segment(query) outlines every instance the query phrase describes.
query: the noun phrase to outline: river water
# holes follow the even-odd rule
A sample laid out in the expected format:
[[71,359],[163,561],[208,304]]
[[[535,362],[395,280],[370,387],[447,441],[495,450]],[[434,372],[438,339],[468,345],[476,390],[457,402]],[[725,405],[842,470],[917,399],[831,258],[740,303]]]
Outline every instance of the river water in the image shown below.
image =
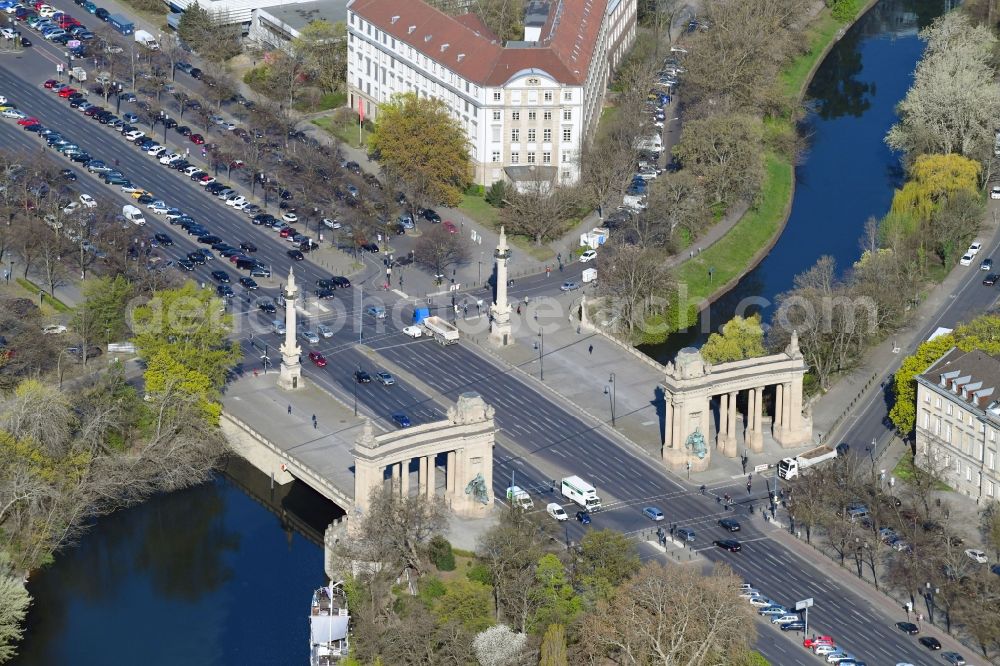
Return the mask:
[[808,89],[805,102],[808,112],[799,129],[808,144],[796,168],[796,187],[791,212],[786,227],[771,252],[731,290],[702,312],[698,324],[671,336],[664,343],[642,347],[642,351],[661,362],[671,360],[680,347],[701,345],[708,333],[719,328],[735,314],[761,313],[765,323],[772,317],[776,296],[792,288],[794,276],[809,269],[821,256],[831,255],[842,270],[850,267],[860,254],[859,243],[867,218],[883,216],[890,207],[893,191],[904,180],[898,155],[889,150],[882,139],[897,119],[895,108],[912,83],[912,73],[924,47],[916,33],[957,2],[953,0],[882,0],[853,26],[825,58]]
[[[142,664],[146,666],[238,664],[242,666],[307,663],[307,608],[312,590],[324,581],[320,531],[337,513],[325,500],[297,484],[271,491],[268,480],[243,465],[235,464],[209,484],[163,496],[98,521],[78,545],[59,554],[53,565],[34,575],[28,587],[35,600],[18,666]],[[882,0],[831,51],[808,90],[810,113],[802,125],[810,144],[797,171],[797,186],[791,217],[778,243],[766,259],[705,314],[715,327],[727,320],[747,297],[771,302],[824,253],[834,256],[843,268],[858,256],[858,243],[866,218],[884,214],[901,179],[898,160],[881,141],[895,118],[894,107],[905,94],[922,48],[915,32],[943,12],[950,0]],[[663,361],[702,335],[700,326],[645,351]]]

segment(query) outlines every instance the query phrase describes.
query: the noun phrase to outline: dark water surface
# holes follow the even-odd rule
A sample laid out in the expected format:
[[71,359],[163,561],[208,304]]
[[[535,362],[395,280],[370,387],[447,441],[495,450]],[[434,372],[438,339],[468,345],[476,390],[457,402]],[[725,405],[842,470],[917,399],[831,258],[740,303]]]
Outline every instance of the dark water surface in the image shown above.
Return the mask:
[[765,322],[770,321],[776,296],[792,288],[794,276],[807,270],[823,255],[832,255],[841,270],[848,268],[860,255],[859,244],[867,218],[884,216],[890,206],[894,190],[904,179],[898,156],[888,149],[883,138],[897,119],[895,108],[911,85],[913,71],[925,45],[917,37],[917,31],[955,4],[954,0],[882,0],[847,32],[823,61],[807,91],[806,104],[809,112],[800,129],[808,144],[796,169],[796,188],[788,224],[768,256],[730,291],[702,313],[698,325],[670,336],[664,343],[641,348],[645,353],[662,362],[672,359],[681,346],[700,345],[707,333],[717,329],[734,315],[760,311]]

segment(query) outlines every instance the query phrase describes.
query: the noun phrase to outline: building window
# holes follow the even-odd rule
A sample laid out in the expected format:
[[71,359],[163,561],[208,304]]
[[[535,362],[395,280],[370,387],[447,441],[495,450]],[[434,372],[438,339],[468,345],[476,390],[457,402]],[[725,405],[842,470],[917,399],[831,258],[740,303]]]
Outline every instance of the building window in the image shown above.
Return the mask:
[[500,121],[501,119],[501,111],[493,111],[493,120],[496,121]]
[[563,110],[563,120],[566,121],[571,121],[572,119],[572,110],[566,109],[567,110]]
[[493,151],[492,154],[492,162],[495,163],[499,163],[501,160],[501,155],[500,151]]
[[548,128],[544,128],[546,129],[543,129],[543,141],[546,142],[551,142],[552,136],[552,130]]
[[562,129],[562,141],[567,142],[572,142],[572,128],[567,127]]
[[510,155],[510,160],[511,164],[518,164],[519,162],[519,152],[515,151],[513,151]]
[[994,494],[994,485],[992,481],[987,481],[986,488],[986,495],[992,497]]
[[569,163],[570,159],[569,158],[569,151],[565,151],[561,153],[561,162],[564,163]]
[[519,142],[520,132],[519,128],[511,128],[511,142],[515,143]]
[[946,424],[945,431],[945,441],[950,444],[952,441],[952,428],[951,424]]
[[936,396],[935,401],[935,408],[939,410],[940,410],[941,406],[941,398]]
[[929,427],[929,412],[925,411],[923,411],[923,428],[926,429]]
[[543,152],[543,164],[551,164],[551,152]]
[[536,86],[540,85],[540,79],[536,78],[528,78],[526,84],[529,86]]
[[502,138],[501,134],[502,128],[499,126],[491,126],[491,140],[496,143],[501,142]]
[[971,468],[967,463],[966,468],[966,480],[967,482],[971,482],[972,478],[971,472],[972,472]]
[[930,394],[929,392],[925,392],[924,395],[924,402],[929,403],[930,401]]
[[991,428],[989,432],[989,439],[991,442],[996,441],[996,430],[995,430]]
[[499,91],[494,91],[493,94],[493,101],[497,102],[501,101],[501,92]]
[[543,114],[543,120],[547,121],[551,121],[552,117],[552,112],[550,111],[544,111]]
[[949,402],[946,406],[946,414],[950,416],[953,414],[953,405]]
[[527,141],[530,143],[535,142],[536,138],[536,130],[533,128],[529,128],[527,131]]
[[535,159],[536,153],[533,151],[527,153],[527,163],[530,164],[534,164],[536,160]]
[[535,121],[537,115],[535,111],[529,111],[528,114],[528,120],[531,121]]
[[561,175],[562,179],[565,180],[569,180],[571,176],[571,172],[567,169],[563,169]]
[[572,91],[564,91],[563,98],[564,101],[571,102],[573,101],[573,96]]
[[516,111],[512,111],[514,112],[511,112],[511,120],[514,121],[519,121],[520,119],[520,112]]
[[987,463],[990,470],[995,470],[995,451],[988,451]]
[[552,102],[553,100],[553,95],[552,91],[548,91],[544,92],[544,101],[547,102]]

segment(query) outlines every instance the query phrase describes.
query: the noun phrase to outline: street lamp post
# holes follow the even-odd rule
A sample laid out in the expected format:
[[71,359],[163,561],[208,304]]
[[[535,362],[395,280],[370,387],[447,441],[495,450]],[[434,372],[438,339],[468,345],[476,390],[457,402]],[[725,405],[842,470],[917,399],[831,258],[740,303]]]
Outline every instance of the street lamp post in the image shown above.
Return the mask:
[[[63,349],[59,354],[57,361],[58,388],[61,390],[63,386],[63,374],[61,370],[61,360],[63,356],[69,349]],[[84,345],[83,354],[84,359],[86,359],[86,348]]]
[[605,388],[605,394],[609,395],[609,398],[611,406],[611,412],[612,426],[616,427],[616,376],[614,372],[611,372],[609,378],[609,384]]
[[[357,407],[357,393],[358,379],[359,378],[355,377],[353,394],[354,396],[353,408],[354,410],[354,415],[356,418],[358,414]],[[360,363],[358,369],[359,373],[361,369]]]
[[167,128],[168,130],[167,124],[167,120],[169,120],[169,116],[165,113],[161,112],[161,121],[163,124],[163,139],[164,143],[166,142]]
[[[540,340],[534,344],[534,348],[539,352],[540,376],[540,380],[544,381],[544,337],[543,330],[539,325],[537,334]],[[538,316],[536,312],[534,319],[537,326]]]
[[934,620],[935,602],[935,595],[940,592],[939,588],[933,587],[930,582],[925,582],[925,601],[927,605],[929,621],[933,624]]

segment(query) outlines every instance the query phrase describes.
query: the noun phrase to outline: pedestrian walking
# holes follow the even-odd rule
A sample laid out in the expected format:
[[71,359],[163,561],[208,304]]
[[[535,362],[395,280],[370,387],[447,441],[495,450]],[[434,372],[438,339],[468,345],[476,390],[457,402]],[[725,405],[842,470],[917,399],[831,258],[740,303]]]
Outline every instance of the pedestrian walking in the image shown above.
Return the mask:
[[706,494],[706,487],[705,485],[701,485],[699,491],[700,489],[701,494],[704,495]]
[[521,315],[521,307],[519,304],[516,309],[516,313],[517,315]]
[[748,461],[748,459],[745,455],[741,458],[741,462],[744,475],[745,474]]
[[289,404],[287,407],[287,412],[290,416],[292,412],[292,406]]
[[551,269],[547,264],[545,268],[546,277],[550,277],[551,271]]
[[751,482],[749,480],[746,487],[747,493],[749,495],[751,494],[752,486]]
[[317,418],[315,414],[313,414],[312,417],[312,422],[315,430],[318,426],[318,423]]

